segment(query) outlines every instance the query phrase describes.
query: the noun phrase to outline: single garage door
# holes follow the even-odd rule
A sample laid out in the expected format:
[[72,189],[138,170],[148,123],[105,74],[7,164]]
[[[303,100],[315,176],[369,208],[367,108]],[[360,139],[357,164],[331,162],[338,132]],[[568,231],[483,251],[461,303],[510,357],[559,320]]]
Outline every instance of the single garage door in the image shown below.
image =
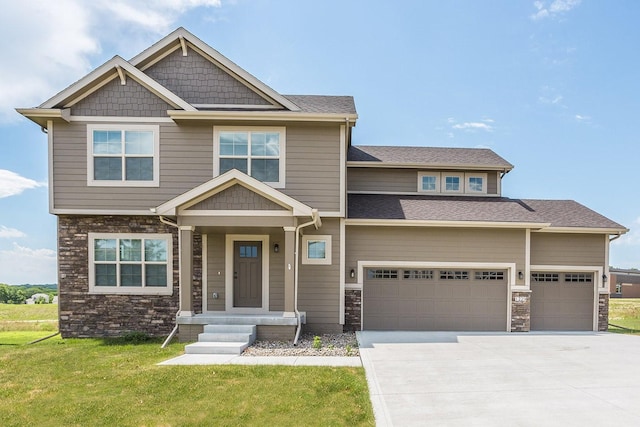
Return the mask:
[[368,268],[365,272],[363,291],[363,329],[368,330],[482,331],[505,331],[507,323],[507,271],[460,270]]
[[594,300],[594,285],[592,273],[573,273],[533,272],[531,278],[531,330],[578,330],[589,331],[593,330]]

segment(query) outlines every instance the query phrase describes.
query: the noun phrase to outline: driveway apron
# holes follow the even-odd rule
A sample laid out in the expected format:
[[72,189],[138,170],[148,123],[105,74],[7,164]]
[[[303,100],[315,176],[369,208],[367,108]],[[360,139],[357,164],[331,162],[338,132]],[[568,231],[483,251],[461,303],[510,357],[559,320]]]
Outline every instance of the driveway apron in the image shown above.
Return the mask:
[[358,331],[361,358],[365,369],[377,426],[580,426],[640,426],[640,337],[608,333],[572,332],[516,333],[430,332],[390,332]]

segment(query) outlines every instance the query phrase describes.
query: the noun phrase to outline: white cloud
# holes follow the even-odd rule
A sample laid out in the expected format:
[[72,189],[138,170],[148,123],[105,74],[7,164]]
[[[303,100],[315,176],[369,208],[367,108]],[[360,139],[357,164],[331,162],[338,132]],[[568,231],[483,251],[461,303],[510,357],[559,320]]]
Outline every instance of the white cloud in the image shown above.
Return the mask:
[[493,131],[493,127],[487,123],[481,122],[466,122],[464,123],[456,124],[451,127],[454,129],[472,131],[480,130],[489,132]]
[[534,1],[533,5],[537,12],[531,15],[531,19],[535,21],[547,18],[554,18],[565,13],[570,11],[576,7],[581,3],[581,0],[554,0],[550,2],[544,1]]
[[0,238],[19,238],[27,236],[22,232],[19,230],[0,225]]
[[46,183],[40,183],[28,178],[23,177],[16,173],[8,170],[0,169],[0,198],[3,198],[20,194],[26,190],[46,186]]
[[198,7],[221,7],[221,0],[154,0],[142,2],[129,2],[122,0],[67,0],[45,1],[24,0],[3,3],[0,18],[0,46],[5,60],[0,62],[0,122],[14,121],[20,118],[13,108],[37,106],[61,89],[86,74],[98,65],[91,62],[101,51],[101,41],[126,46],[130,49],[143,39],[146,46],[149,36],[165,35],[181,14]]
[[4,250],[0,250],[0,283],[4,283],[16,285],[29,283],[34,284],[57,283],[57,271],[56,252],[49,249],[33,249],[21,246],[15,243],[12,249]]
[[591,118],[590,116],[586,116],[577,114],[573,117],[579,122],[590,122]]

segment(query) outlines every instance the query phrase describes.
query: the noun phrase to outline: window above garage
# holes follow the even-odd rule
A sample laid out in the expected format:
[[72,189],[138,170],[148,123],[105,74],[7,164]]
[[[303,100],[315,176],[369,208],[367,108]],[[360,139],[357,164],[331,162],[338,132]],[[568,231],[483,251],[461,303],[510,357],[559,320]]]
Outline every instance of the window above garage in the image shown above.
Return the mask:
[[437,194],[466,194],[487,195],[487,173],[442,172],[420,171],[418,174],[418,192],[422,193]]

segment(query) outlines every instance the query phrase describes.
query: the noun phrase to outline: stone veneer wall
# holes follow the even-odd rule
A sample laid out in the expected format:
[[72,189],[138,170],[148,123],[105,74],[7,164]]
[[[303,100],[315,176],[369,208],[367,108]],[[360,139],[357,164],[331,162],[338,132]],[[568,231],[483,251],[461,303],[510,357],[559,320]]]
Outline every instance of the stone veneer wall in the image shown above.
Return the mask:
[[[124,333],[134,331],[156,336],[168,335],[175,324],[175,316],[178,309],[179,284],[178,245],[177,229],[160,223],[156,216],[81,216],[59,215],[58,220],[59,327],[63,338],[78,337],[109,337],[120,336]],[[139,295],[89,294],[88,271],[88,232],[115,233],[173,233],[173,295],[162,296],[150,295]],[[201,301],[201,237],[197,234],[194,238],[194,282],[193,290],[195,310],[201,309],[201,302],[197,303],[196,297]]]
[[361,290],[345,290],[345,323],[342,329],[346,332],[357,331],[361,330]]
[[599,294],[598,311],[598,331],[608,331],[609,309],[609,298],[610,298],[608,294]]
[[530,332],[530,302],[531,292],[520,292],[514,291],[512,294],[511,317],[511,332]]

